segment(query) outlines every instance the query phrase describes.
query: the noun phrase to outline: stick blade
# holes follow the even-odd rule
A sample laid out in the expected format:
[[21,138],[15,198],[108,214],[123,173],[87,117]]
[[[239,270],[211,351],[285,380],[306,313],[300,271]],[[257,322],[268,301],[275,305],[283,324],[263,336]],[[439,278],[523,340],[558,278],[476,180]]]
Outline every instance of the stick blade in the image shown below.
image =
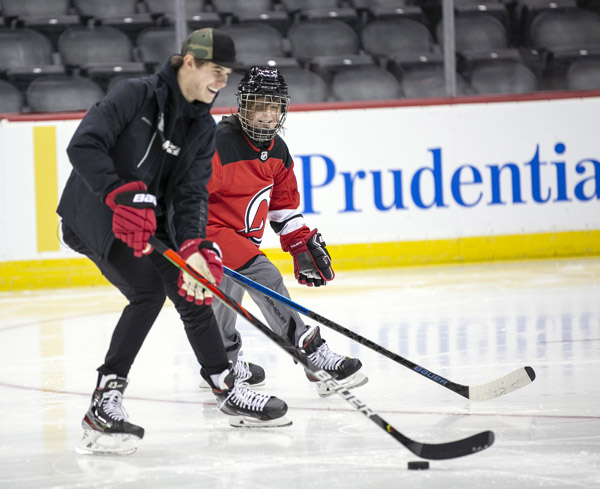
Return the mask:
[[469,387],[469,400],[482,401],[491,399],[505,395],[521,388],[529,384],[535,380],[536,375],[532,367],[529,366],[518,369],[494,381],[482,385]]
[[456,458],[473,454],[489,448],[494,443],[495,437],[493,431],[485,431],[464,439],[446,443],[438,444],[430,444],[414,442],[405,445],[410,451],[421,458],[433,460],[442,460]]

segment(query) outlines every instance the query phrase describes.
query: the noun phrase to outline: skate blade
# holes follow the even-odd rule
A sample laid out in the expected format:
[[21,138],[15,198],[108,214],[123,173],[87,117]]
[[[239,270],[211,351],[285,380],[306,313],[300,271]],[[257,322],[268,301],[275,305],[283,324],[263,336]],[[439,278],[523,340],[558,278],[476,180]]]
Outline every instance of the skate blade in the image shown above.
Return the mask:
[[[362,386],[368,382],[368,377],[359,371],[347,378],[342,380],[343,381],[338,381],[344,389],[353,389]],[[330,389],[324,382],[317,382],[317,392],[320,397],[324,398],[329,397],[335,393],[335,391]]]
[[291,426],[293,424],[291,420],[284,416],[273,420],[265,421],[259,420],[255,418],[240,416],[228,416],[229,425],[235,428],[243,428],[247,429],[256,428],[275,428]]
[[101,432],[90,430],[85,430],[82,439],[75,448],[75,452],[82,455],[130,455],[136,452],[139,438],[129,434],[106,434]]

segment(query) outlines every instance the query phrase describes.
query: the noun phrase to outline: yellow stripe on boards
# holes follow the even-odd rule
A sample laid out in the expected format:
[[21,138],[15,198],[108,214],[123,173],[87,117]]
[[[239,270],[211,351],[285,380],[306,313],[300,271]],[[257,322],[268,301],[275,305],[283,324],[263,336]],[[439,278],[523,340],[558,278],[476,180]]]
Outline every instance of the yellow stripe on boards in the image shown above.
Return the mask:
[[[482,262],[529,259],[587,257],[600,256],[600,230],[520,235],[487,236],[440,240],[333,245],[327,247],[332,256],[333,267],[336,272],[365,269]],[[91,261],[85,258],[71,259],[0,262],[0,292],[20,290],[98,285],[109,285]],[[293,275],[293,262],[290,255],[278,249],[265,249],[266,256],[286,275]]]
[[35,180],[36,210],[37,240],[37,252],[59,251],[59,242],[57,233],[58,225],[58,216],[56,212],[58,201],[58,188],[56,142],[56,128],[52,126],[33,127],[34,162]]

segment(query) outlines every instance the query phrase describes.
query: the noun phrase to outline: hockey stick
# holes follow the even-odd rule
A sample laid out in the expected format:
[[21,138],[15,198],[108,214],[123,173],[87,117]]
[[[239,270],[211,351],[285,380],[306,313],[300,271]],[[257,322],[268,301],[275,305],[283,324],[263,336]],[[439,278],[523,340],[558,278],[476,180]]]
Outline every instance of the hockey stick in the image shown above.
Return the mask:
[[179,269],[186,272],[191,276],[225,305],[248,321],[305,367],[312,371],[315,376],[346,401],[376,424],[413,453],[421,458],[434,460],[449,459],[468,455],[484,450],[494,443],[494,433],[490,431],[485,431],[460,440],[439,444],[428,444],[415,441],[402,434],[345,388],[328,373],[319,369],[303,354],[285,339],[280,337],[235,301],[230,298],[192,268],[175,252],[155,237],[151,237],[149,243],[161,254]]
[[535,378],[535,373],[532,367],[528,366],[520,368],[491,382],[474,386],[463,385],[451,381],[395,353],[391,352],[382,346],[294,302],[290,299],[258,283],[231,269],[224,267],[224,273],[241,284],[246,285],[280,302],[294,310],[324,325],[406,367],[414,371],[444,387],[470,400],[480,401],[492,399],[510,393],[531,383]]

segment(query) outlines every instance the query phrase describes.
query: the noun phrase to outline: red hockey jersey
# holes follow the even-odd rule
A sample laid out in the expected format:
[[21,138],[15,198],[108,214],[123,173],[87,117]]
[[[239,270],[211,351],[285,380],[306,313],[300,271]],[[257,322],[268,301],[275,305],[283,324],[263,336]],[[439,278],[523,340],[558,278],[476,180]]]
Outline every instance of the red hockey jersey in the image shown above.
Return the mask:
[[219,245],[223,253],[224,264],[230,268],[237,269],[241,267],[256,255],[263,254],[259,249],[268,219],[276,234],[285,235],[304,226],[304,220],[298,209],[299,203],[299,195],[293,168],[293,160],[283,139],[277,136],[272,140],[266,149],[257,147],[246,137],[235,115],[223,118],[218,125],[216,133],[216,151],[212,160],[212,176],[208,184],[209,198],[208,218],[206,236]]

